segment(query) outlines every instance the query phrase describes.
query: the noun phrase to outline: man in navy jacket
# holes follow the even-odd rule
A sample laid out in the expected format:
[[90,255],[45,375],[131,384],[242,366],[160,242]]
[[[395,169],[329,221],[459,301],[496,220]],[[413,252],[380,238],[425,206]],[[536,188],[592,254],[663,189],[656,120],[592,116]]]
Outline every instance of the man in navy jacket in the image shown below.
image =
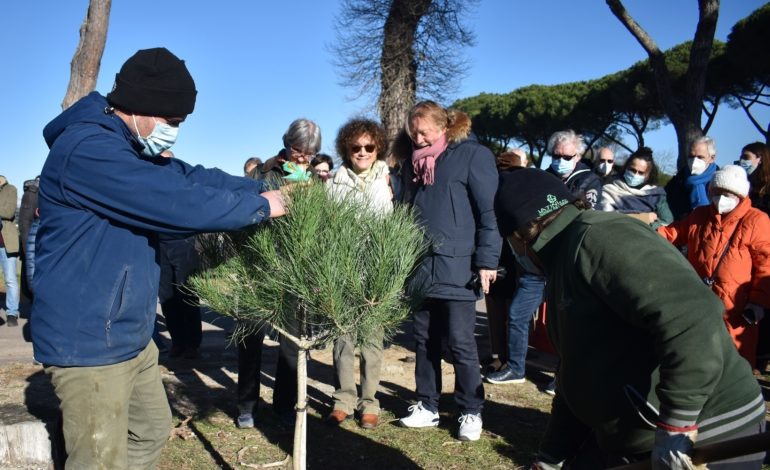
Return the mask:
[[46,126],[43,133],[50,150],[41,175],[39,201],[41,217],[36,246],[35,295],[31,324],[35,358],[43,364],[61,402],[68,468],[154,468],[169,432],[171,415],[157,365],[158,353],[152,337],[159,283],[158,233],[174,235],[233,230],[259,223],[284,213],[280,192],[262,192],[262,183],[160,156],[174,144],[180,125],[193,110],[197,91],[184,62],[162,47],[137,51],[122,67],[107,98],[93,92],[68,108]]

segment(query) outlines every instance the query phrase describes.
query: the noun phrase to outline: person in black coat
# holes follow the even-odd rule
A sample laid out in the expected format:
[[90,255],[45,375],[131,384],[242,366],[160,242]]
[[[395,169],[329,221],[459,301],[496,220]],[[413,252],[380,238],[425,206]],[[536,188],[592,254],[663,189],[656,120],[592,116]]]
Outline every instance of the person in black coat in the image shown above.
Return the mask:
[[462,112],[445,109],[430,100],[413,106],[406,121],[406,131],[412,142],[412,154],[404,160],[402,171],[403,201],[413,206],[429,240],[430,250],[411,280],[411,287],[420,291],[425,297],[423,304],[414,314],[414,332],[416,344],[416,383],[418,402],[410,408],[411,414],[401,419],[400,424],[406,427],[425,427],[438,425],[438,402],[441,390],[442,334],[446,334],[448,347],[456,377],[455,400],[460,411],[460,428],[457,437],[462,440],[478,440],[482,427],[481,413],[484,395],[474,334],[476,314],[475,303],[495,280],[502,241],[498,232],[494,211],[494,198],[498,182],[498,176],[492,152],[478,143],[470,133],[470,119]]

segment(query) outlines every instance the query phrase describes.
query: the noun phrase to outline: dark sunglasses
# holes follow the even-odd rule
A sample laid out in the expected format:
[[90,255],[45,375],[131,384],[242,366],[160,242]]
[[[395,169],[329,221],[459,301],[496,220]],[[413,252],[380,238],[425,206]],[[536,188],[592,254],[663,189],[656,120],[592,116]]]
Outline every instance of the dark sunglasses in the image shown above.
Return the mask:
[[555,159],[559,159],[568,161],[577,156],[577,154],[571,155],[572,156],[566,155],[553,154],[552,157]]
[[363,148],[368,153],[372,153],[376,149],[376,145],[372,144],[369,144],[364,146],[358,145],[353,145],[350,147],[351,153],[357,153]]
[[600,159],[600,162],[603,163],[613,163],[614,160],[606,160]]

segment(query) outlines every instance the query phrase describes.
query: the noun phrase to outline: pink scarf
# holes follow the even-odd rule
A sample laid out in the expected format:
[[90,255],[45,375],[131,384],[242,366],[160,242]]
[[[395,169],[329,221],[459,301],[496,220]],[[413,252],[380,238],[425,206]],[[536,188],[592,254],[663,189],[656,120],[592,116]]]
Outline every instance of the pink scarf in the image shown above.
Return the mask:
[[442,136],[431,145],[414,149],[412,155],[412,162],[414,171],[416,176],[413,181],[420,181],[425,185],[432,185],[434,182],[434,174],[435,162],[438,156],[445,151],[448,145],[445,133]]

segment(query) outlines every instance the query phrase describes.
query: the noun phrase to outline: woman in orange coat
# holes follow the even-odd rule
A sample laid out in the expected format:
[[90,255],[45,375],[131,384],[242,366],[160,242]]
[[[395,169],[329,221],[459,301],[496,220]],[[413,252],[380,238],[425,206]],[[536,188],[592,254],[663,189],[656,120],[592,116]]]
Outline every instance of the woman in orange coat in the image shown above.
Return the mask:
[[676,246],[686,246],[688,259],[698,273],[725,305],[724,321],[740,354],[756,369],[756,351],[758,336],[757,322],[764,316],[764,309],[770,307],[770,220],[766,214],[752,206],[748,197],[749,185],[745,170],[735,165],[728,165],[716,172],[709,188],[710,205],[697,208],[686,218],[661,228],[657,231]]

